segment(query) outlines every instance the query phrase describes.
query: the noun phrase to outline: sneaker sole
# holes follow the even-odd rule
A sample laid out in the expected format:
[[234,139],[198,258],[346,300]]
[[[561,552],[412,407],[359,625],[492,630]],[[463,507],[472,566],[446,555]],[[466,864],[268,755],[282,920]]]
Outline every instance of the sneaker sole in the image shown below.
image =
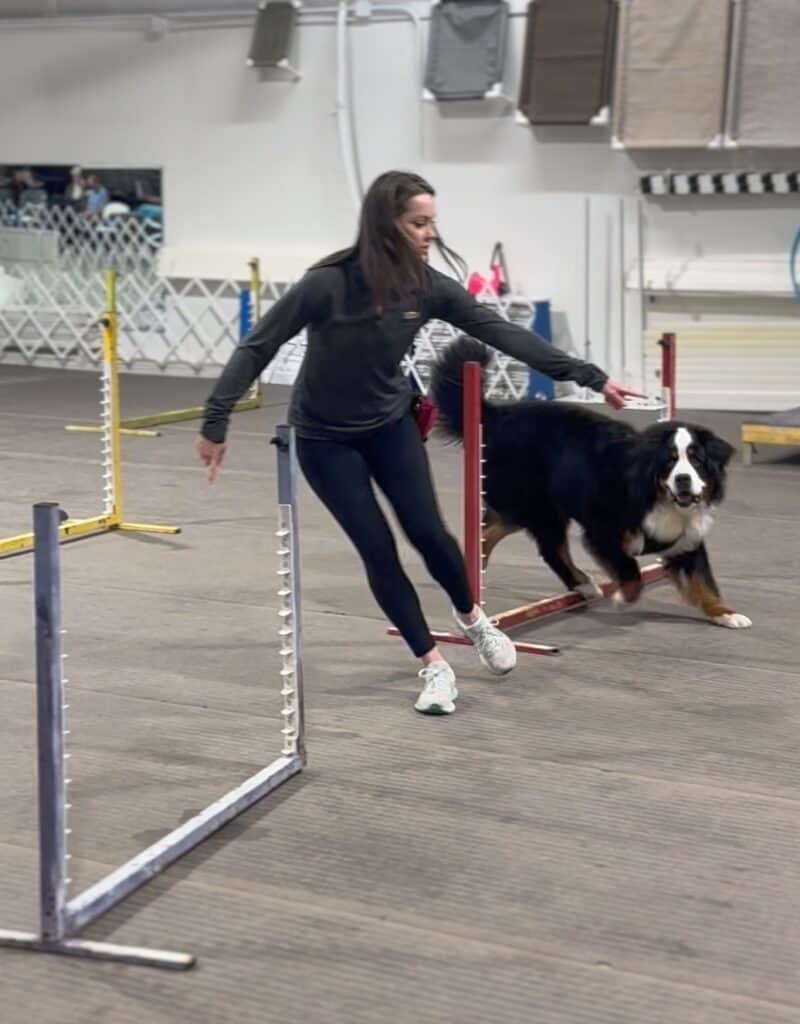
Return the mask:
[[415,705],[415,709],[418,713],[432,715],[445,715],[452,714],[455,710],[455,704],[451,708],[447,708],[439,704],[433,704],[426,708],[420,708]]
[[479,658],[484,667],[491,673],[497,676],[505,676],[512,672],[516,666],[516,662],[507,668],[498,668],[494,667],[487,661],[483,657],[479,655]]

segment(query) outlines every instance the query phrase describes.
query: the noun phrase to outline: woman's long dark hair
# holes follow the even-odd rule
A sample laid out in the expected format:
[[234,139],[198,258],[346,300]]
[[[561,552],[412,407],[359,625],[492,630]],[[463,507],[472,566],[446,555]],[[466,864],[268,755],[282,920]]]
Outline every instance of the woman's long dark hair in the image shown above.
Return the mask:
[[[384,306],[391,301],[401,301],[426,289],[425,263],[416,252],[408,238],[398,227],[396,221],[405,211],[409,201],[419,195],[436,195],[433,187],[417,174],[400,171],[390,171],[382,174],[372,183],[363,200],[357,239],[355,247],[360,268],[377,306]],[[435,243],[447,265],[464,282],[468,267],[461,257],[446,246],[437,232]]]

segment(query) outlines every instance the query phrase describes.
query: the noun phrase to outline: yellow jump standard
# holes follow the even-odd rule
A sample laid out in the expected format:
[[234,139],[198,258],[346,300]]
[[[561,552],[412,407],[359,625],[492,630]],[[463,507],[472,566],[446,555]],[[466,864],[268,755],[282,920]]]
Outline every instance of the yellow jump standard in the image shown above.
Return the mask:
[[[120,432],[124,434],[147,437],[159,437],[161,432],[149,428],[166,424],[203,418],[204,406],[194,406],[181,409],[120,419]],[[261,284],[258,257],[247,262],[250,269],[250,290],[254,324],[260,320],[261,312],[260,298]],[[246,397],[238,401],[233,408],[232,412],[241,412],[260,408],[262,404],[260,381],[256,379]],[[70,424],[64,428],[71,432],[100,432],[103,428],[90,425],[76,425]]]
[[[117,322],[114,271],[108,270],[105,276],[107,309],[100,322],[102,334],[101,414],[102,452],[104,511],[99,515],[82,519],[67,519],[59,528],[59,541],[118,530],[162,534],[180,534],[180,527],[161,525],[132,523],[124,520],[122,508],[121,434],[119,411],[119,387],[117,357]],[[33,550],[33,532],[0,539],[0,558]]]

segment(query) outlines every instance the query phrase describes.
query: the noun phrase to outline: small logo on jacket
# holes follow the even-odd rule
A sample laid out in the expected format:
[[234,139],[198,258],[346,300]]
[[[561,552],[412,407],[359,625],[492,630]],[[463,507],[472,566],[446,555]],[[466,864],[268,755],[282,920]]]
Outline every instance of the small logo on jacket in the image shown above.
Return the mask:
[[419,313],[416,311],[407,311],[403,313],[403,319],[407,320],[411,320],[419,318]]

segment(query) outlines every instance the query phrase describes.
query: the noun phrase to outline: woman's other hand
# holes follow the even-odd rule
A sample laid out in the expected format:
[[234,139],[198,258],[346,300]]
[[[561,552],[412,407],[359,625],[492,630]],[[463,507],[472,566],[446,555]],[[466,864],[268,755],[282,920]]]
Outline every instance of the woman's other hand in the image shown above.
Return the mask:
[[646,395],[636,390],[610,380],[608,380],[602,388],[602,393],[606,402],[615,409],[620,409],[624,407],[628,398],[632,397],[645,399]]
[[206,466],[208,482],[213,483],[216,476],[218,468],[222,463],[226,447],[224,443],[216,443],[211,441],[200,435],[196,440],[195,445],[195,449],[202,463]]

